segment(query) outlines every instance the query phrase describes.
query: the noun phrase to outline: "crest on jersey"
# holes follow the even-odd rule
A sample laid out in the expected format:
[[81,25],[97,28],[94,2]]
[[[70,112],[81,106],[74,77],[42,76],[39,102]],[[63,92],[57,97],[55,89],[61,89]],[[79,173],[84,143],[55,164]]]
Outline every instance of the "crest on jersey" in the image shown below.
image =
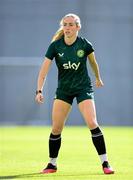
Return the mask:
[[84,50],[81,49],[77,51],[77,55],[80,59],[81,58],[83,57],[85,53]]

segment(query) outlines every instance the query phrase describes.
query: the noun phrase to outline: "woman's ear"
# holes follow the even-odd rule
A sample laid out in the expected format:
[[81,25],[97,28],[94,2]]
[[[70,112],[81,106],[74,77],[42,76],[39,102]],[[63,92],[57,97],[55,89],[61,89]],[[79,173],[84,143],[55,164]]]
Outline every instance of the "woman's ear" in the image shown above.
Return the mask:
[[77,26],[77,30],[80,31],[81,27]]

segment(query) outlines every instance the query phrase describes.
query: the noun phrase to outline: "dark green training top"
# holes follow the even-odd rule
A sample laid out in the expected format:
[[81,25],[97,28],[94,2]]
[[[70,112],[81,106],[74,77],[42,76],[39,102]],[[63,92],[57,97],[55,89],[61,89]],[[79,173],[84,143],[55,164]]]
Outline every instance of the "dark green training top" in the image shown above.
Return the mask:
[[87,56],[94,51],[94,50],[90,42],[89,42],[84,38],[81,37],[77,37],[76,41],[71,45],[67,45],[64,41],[64,37],[62,37],[62,38],[51,43],[47,51],[45,56],[50,59],[53,60],[54,57],[58,68],[58,90],[61,90],[67,93],[74,93],[79,92],[83,90],[88,90],[91,92],[93,92],[90,78],[88,75],[87,65],[86,64],[87,60]]

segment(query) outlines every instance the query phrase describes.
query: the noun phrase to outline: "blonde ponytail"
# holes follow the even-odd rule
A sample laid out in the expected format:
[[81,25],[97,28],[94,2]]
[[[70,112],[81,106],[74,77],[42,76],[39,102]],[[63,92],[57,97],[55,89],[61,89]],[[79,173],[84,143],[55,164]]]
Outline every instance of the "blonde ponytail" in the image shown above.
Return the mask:
[[59,29],[55,34],[52,39],[52,42],[57,40],[61,38],[62,37],[64,33],[63,34],[63,30],[64,29],[60,28]]

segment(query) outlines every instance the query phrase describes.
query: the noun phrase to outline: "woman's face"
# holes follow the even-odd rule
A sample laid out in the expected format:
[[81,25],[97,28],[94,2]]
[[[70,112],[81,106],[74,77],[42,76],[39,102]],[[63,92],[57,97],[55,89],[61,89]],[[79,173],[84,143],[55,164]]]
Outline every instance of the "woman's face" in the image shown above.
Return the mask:
[[77,36],[78,32],[80,29],[81,28],[77,26],[74,18],[72,17],[68,17],[64,18],[62,26],[63,28],[64,36],[68,37],[66,38],[71,38],[72,37]]

